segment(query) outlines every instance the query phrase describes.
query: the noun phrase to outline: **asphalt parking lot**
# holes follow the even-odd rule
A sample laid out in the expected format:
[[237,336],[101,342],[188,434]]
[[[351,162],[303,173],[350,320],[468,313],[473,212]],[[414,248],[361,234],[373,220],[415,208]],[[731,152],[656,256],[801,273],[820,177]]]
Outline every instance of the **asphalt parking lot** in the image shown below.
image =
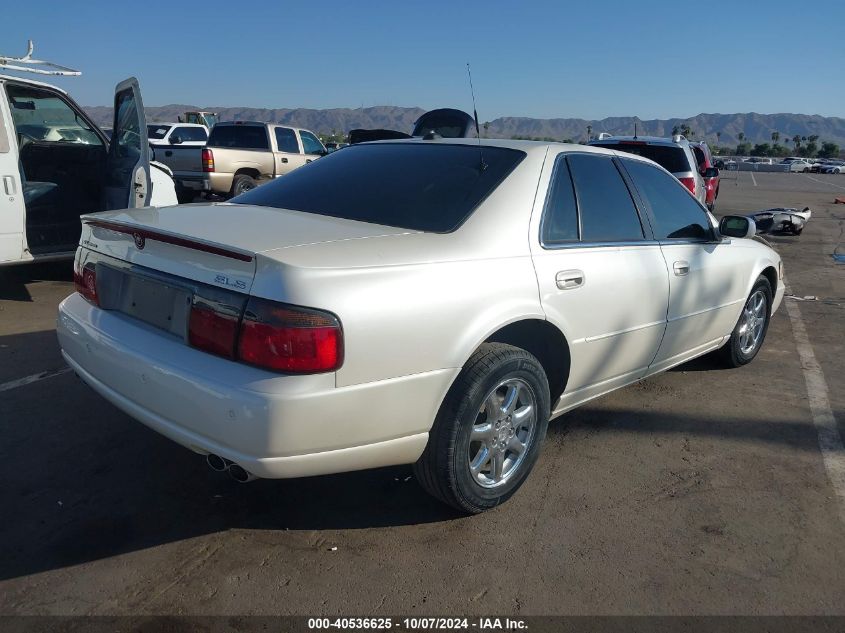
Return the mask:
[[[0,535],[0,614],[298,614],[302,615],[465,614],[845,614],[845,498],[837,497],[836,468],[845,458],[840,449],[820,451],[818,374],[823,377],[839,436],[845,432],[845,267],[831,256],[845,240],[845,205],[833,205],[834,196],[845,195],[845,176],[724,172],[717,213],[748,212],[772,206],[810,206],[815,214],[802,235],[771,238],[785,263],[791,297],[773,318],[764,349],[749,367],[724,371],[706,357],[603,398],[553,421],[541,459],[524,488],[507,504],[482,516],[462,518],[424,494],[405,467],[302,480],[260,481],[241,486],[208,469],[202,459],[126,417],[64,369],[54,334],[55,306],[72,291],[70,264],[20,267],[0,272]],[[794,330],[803,326],[810,344],[799,347]],[[19,380],[48,373],[26,385]]]

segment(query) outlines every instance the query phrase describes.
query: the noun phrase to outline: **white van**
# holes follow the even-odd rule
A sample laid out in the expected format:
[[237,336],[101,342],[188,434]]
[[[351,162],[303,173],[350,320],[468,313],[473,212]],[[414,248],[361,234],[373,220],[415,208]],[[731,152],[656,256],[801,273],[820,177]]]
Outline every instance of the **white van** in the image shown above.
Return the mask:
[[116,87],[112,143],[65,91],[49,84],[0,74],[0,240],[0,266],[12,264],[73,257],[81,235],[80,214],[114,209],[177,204],[173,180],[167,167],[151,164],[144,111],[137,80],[131,77]]

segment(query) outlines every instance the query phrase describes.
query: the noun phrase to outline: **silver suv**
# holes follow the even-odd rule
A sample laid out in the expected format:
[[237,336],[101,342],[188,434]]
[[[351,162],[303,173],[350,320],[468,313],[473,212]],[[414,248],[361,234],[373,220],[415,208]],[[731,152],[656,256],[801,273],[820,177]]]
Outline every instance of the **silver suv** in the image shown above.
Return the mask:
[[654,161],[671,173],[704,205],[706,204],[706,186],[703,176],[698,170],[698,164],[688,140],[682,134],[670,138],[639,136],[614,136],[602,133],[597,140],[589,141],[589,145],[620,151],[644,157]]

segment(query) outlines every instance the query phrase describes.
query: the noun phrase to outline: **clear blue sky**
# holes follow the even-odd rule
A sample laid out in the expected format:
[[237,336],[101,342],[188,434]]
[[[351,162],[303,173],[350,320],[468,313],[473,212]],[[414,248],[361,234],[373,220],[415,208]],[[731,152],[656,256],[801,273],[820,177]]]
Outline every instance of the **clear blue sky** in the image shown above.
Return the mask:
[[685,117],[704,112],[788,112],[845,117],[845,51],[842,46],[845,3],[769,0],[697,1],[468,1],[384,2],[317,0],[306,2],[169,1],[147,0],[141,2],[6,0],[0,25],[0,53],[22,55],[29,37],[35,41],[35,56],[82,69],[82,78],[56,80],[83,105],[110,104],[113,85],[128,75],[138,76],[147,106],[180,103],[209,106],[292,107],[322,108],[388,105],[471,108],[464,64],[471,62],[481,120],[507,116],[602,118],[608,116]]

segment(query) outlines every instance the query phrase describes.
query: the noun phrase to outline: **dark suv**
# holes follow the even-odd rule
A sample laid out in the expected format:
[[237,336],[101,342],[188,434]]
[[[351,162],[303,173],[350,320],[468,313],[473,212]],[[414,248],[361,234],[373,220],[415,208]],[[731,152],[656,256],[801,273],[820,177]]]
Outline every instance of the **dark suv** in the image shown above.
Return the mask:
[[706,206],[712,212],[714,211],[719,191],[719,176],[708,177],[704,176],[707,169],[715,166],[711,152],[708,145],[704,142],[695,142],[691,141],[690,146],[698,163],[699,171],[703,176],[706,188]]

